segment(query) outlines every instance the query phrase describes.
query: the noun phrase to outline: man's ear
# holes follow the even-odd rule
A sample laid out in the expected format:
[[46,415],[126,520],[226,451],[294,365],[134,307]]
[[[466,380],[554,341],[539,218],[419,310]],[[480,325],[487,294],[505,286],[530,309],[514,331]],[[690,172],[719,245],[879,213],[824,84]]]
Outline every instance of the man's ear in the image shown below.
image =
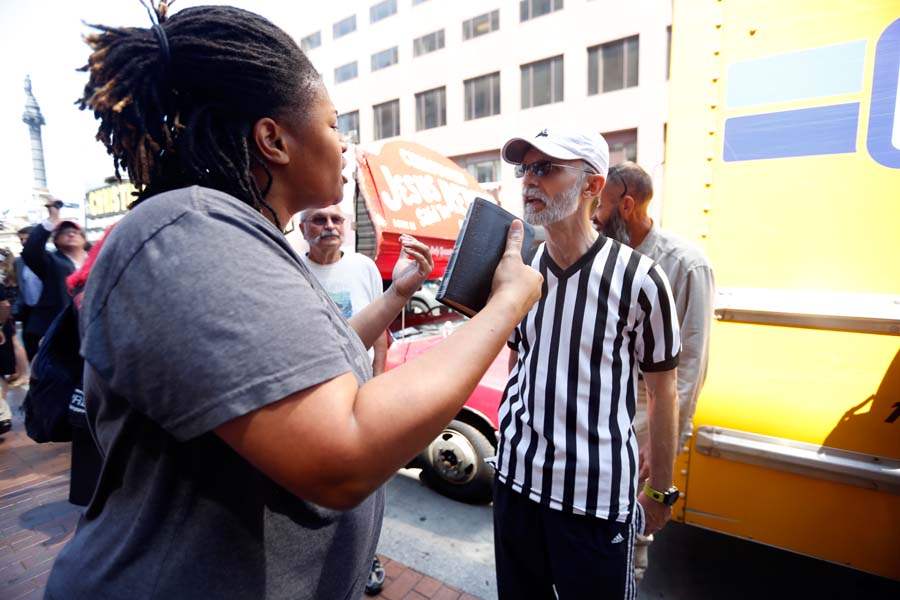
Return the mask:
[[600,193],[605,185],[605,178],[600,175],[590,175],[587,179],[584,193],[594,197],[599,197]]
[[283,129],[276,121],[269,117],[260,119],[254,124],[251,136],[256,146],[259,155],[265,162],[280,165],[285,165],[289,163],[290,159],[287,151],[285,138]]
[[636,207],[636,203],[633,197],[629,195],[625,195],[623,198],[621,198],[618,204],[618,208],[621,216],[626,219],[630,217]]

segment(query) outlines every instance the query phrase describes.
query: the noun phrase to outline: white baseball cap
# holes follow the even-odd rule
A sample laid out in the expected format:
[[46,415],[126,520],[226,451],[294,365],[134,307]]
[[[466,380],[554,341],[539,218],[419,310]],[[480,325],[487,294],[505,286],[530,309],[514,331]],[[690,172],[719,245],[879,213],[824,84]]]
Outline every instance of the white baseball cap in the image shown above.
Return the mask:
[[563,160],[583,160],[599,174],[606,178],[608,172],[609,162],[609,149],[606,140],[598,133],[587,134],[561,130],[544,129],[531,138],[515,137],[506,142],[501,153],[503,159],[507,162],[513,164],[520,164],[529,150],[533,148],[552,158]]

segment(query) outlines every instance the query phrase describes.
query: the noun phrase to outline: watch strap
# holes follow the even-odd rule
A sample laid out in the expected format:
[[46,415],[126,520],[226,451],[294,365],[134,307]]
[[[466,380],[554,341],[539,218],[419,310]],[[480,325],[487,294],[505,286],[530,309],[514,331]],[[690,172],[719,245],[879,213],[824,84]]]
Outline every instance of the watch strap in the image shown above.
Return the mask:
[[665,503],[665,493],[660,491],[656,490],[649,485],[649,483],[645,483],[643,491],[646,496],[659,503]]

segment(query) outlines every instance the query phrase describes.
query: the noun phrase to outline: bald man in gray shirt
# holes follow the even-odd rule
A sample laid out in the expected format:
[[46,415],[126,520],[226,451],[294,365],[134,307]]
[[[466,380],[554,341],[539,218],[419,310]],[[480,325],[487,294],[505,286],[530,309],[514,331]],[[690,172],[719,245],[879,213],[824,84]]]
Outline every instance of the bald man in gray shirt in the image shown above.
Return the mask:
[[[679,405],[679,443],[683,446],[691,432],[691,424],[697,401],[705,379],[708,360],[709,336],[713,312],[714,290],[713,272],[706,257],[698,247],[658,227],[649,215],[648,208],[653,195],[652,179],[638,164],[628,161],[611,168],[599,202],[592,216],[594,227],[600,232],[630,246],[658,263],[669,279],[681,330],[682,348],[678,369],[677,386]],[[634,425],[640,448],[641,483],[649,476],[649,455],[646,387],[640,380]],[[635,547],[635,579],[640,582],[647,567],[647,549],[653,538],[638,535]]]

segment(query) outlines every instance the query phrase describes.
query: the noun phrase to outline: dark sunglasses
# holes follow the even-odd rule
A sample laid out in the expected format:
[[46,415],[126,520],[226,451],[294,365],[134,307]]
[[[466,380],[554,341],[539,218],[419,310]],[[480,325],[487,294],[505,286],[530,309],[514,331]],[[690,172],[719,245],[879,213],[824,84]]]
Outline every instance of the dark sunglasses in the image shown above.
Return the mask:
[[515,173],[516,177],[521,178],[529,171],[538,178],[542,178],[550,175],[554,172],[555,168],[566,168],[590,174],[597,174],[592,171],[578,168],[573,166],[555,163],[549,160],[538,160],[526,165],[522,163],[515,165]]
[[307,220],[315,225],[321,227],[326,225],[330,221],[336,226],[342,226],[345,222],[345,218],[341,216],[316,215]]

